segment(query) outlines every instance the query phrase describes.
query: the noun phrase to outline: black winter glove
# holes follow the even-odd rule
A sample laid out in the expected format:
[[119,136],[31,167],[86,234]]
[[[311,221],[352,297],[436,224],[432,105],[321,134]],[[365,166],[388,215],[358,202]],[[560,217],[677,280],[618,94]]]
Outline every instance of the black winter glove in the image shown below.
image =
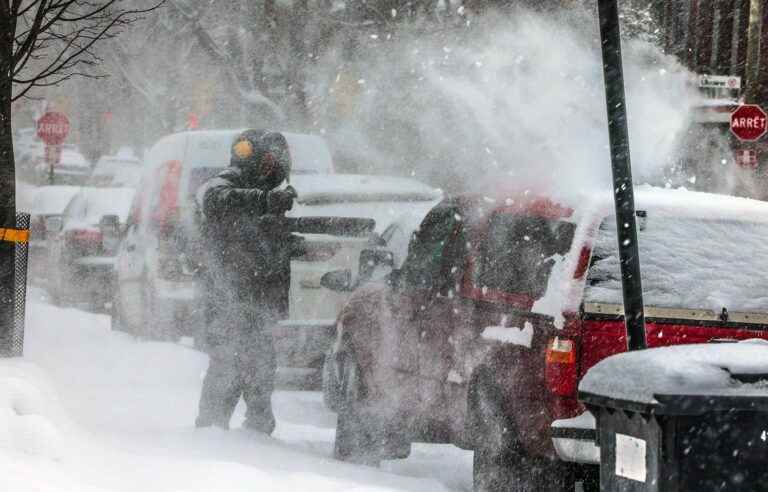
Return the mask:
[[293,187],[289,186],[283,190],[277,190],[269,192],[267,196],[267,212],[270,214],[279,215],[292,209],[294,200],[298,196],[296,191]]

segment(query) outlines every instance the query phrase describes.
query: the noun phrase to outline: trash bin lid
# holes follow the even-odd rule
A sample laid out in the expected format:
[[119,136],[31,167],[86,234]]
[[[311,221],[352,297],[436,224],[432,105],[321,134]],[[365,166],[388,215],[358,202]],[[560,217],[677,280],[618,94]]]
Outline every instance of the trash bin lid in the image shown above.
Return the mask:
[[768,342],[760,340],[726,344],[698,344],[659,348],[619,354],[603,360],[588,371],[579,387],[579,398],[589,406],[615,408],[636,412],[675,415],[697,415],[712,411],[768,411]]

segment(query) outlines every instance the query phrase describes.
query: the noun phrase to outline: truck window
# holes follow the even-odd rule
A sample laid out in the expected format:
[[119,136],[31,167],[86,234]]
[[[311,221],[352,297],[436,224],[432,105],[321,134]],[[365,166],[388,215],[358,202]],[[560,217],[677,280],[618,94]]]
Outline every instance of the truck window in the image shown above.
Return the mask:
[[434,209],[426,216],[418,230],[413,234],[404,267],[406,285],[410,288],[419,289],[431,289],[442,286],[448,279],[440,279],[441,273],[445,272],[447,277],[450,272],[451,268],[444,268],[446,261],[453,261],[445,256],[447,244],[452,243],[451,239],[457,237],[461,230],[456,227],[461,225],[456,207],[439,207]]
[[[646,306],[667,308],[708,309],[719,312],[725,307],[728,311],[768,313],[768,241],[768,224],[748,221],[654,215],[653,211],[649,211],[638,231],[638,238],[644,299]],[[605,219],[599,230],[593,248],[593,258],[587,279],[585,302],[596,303],[621,304],[622,300],[615,218]]]
[[533,216],[523,216],[500,212],[491,217],[485,239],[480,246],[473,274],[473,285],[484,293],[518,294],[534,299],[542,297],[545,292],[555,255],[564,255],[570,249],[576,226],[568,222]]

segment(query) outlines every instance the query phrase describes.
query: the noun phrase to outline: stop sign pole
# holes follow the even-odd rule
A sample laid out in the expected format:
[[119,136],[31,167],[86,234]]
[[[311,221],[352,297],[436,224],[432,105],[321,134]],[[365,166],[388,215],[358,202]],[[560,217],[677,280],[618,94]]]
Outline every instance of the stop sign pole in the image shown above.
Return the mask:
[[628,351],[647,348],[642,287],[638,246],[628,130],[625,91],[621,50],[620,30],[617,0],[598,0],[598,10],[602,50],[613,183],[619,256]]

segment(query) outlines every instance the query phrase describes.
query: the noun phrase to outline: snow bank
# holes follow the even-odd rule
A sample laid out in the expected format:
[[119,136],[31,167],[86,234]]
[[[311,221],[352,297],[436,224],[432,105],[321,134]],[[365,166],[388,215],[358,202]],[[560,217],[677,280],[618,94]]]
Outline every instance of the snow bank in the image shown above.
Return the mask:
[[30,457],[59,459],[64,456],[66,449],[66,441],[70,425],[66,420],[57,397],[43,372],[35,365],[25,361],[24,360],[0,360],[0,456],[5,454],[14,455],[21,453]]
[[588,371],[578,387],[580,391],[606,396],[614,399],[649,404],[656,403],[655,395],[672,395],[681,394],[727,396],[751,396],[768,398],[768,381],[756,383],[741,383],[731,375],[768,375],[768,342],[760,340],[751,340],[739,343],[684,345],[631,352],[616,355],[603,360]]
[[[29,303],[26,360],[0,363],[0,490],[18,492],[210,492],[297,491],[416,492],[449,490],[442,482],[429,477],[450,463],[449,481],[465,491],[471,482],[471,453],[441,448],[413,452],[419,461],[385,464],[382,470],[340,463],[331,459],[334,416],[323,409],[321,394],[277,392],[274,397],[278,423],[274,439],[258,435],[237,428],[243,420],[243,407],[237,409],[232,431],[193,428],[201,382],[208,360],[203,354],[177,344],[140,342],[125,334],[110,331],[108,318],[71,309],[57,309],[34,300]],[[32,298],[41,294],[33,290]]]

